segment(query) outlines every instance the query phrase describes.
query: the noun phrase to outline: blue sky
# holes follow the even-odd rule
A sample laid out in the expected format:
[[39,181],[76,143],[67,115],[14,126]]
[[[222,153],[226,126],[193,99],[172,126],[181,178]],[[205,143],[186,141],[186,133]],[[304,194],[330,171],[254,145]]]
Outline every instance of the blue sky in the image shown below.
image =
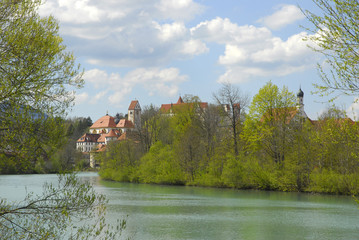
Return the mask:
[[[190,94],[199,96],[202,101],[214,102],[212,95],[217,92],[223,82],[229,82],[240,88],[242,92],[252,97],[270,80],[279,87],[286,86],[296,94],[300,86],[304,92],[305,111],[310,118],[315,119],[329,106],[327,99],[311,94],[314,90],[313,84],[321,81],[316,70],[316,63],[324,61],[321,56],[311,51],[307,46],[308,42],[302,42],[303,37],[310,35],[302,26],[310,26],[298,7],[315,12],[319,11],[310,0],[179,0],[48,0],[40,9],[40,15],[54,15],[60,22],[60,33],[68,49],[73,51],[78,61],[85,70],[85,88],[76,91],[76,104],[69,116],[90,116],[93,121],[106,114],[126,113],[131,100],[138,99],[142,107],[152,104],[160,107],[162,103],[175,103],[180,95]],[[353,103],[355,96],[337,98],[334,104],[346,110],[351,117],[356,116],[359,108],[358,104]]]

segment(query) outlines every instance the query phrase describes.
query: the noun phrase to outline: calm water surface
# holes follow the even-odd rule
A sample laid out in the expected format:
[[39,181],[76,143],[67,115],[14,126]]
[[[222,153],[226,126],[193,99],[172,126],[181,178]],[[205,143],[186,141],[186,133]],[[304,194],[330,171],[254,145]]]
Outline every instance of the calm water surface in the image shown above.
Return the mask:
[[[109,182],[100,180],[96,173],[81,173],[80,177],[93,183],[97,191],[106,194],[110,201],[108,208],[108,217],[110,221],[128,216],[126,235],[133,235],[135,239],[157,240],[200,239],[312,239],[318,240],[337,239],[359,239],[359,212],[358,207],[351,197],[302,194],[254,191],[240,191],[228,189],[221,189],[133,184]],[[2,175],[0,179],[0,197],[12,200],[21,200],[27,191],[41,192],[43,182],[57,182],[57,175]]]

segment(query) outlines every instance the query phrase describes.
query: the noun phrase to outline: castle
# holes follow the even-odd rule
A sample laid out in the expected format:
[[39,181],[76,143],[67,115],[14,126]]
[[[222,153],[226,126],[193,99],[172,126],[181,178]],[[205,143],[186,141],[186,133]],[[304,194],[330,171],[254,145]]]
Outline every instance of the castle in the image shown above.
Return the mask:
[[136,100],[133,101],[132,100],[128,109],[128,119],[122,119],[117,123],[115,122],[115,118],[107,114],[96,121],[90,128],[88,133],[86,133],[79,138],[76,143],[76,149],[81,152],[88,153],[95,149],[100,150],[104,148],[109,142],[116,140],[121,140],[126,139],[127,131],[136,131],[140,129],[141,125],[141,108],[139,102]]
[[[119,141],[127,139],[128,134],[139,131],[141,127],[141,108],[138,100],[133,100],[129,106],[127,119],[121,119],[116,123],[115,118],[107,114],[96,121],[90,128],[88,133],[86,133],[77,140],[76,147],[77,150],[84,153],[90,153],[96,151],[103,151],[109,142],[118,140]],[[300,88],[297,97],[297,101],[296,106],[283,109],[276,109],[274,112],[275,118],[278,118],[285,114],[285,122],[288,123],[295,119],[307,119],[315,126],[317,121],[309,119],[304,110],[303,98],[304,94]],[[192,107],[192,104],[184,102],[180,96],[177,103],[166,104],[162,104],[160,111],[162,115],[171,116],[175,115],[176,111],[186,106]],[[205,110],[209,107],[207,102],[198,102],[198,108]],[[90,154],[90,166],[95,167],[95,162],[93,158],[93,154]],[[229,107],[228,103],[223,105],[225,112],[229,112]],[[233,105],[240,111],[240,105],[238,103]]]

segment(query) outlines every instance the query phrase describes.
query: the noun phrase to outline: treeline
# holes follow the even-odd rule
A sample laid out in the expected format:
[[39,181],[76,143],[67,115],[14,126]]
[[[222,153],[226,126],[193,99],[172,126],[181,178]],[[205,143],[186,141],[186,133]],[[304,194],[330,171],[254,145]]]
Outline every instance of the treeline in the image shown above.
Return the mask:
[[215,94],[216,104],[210,104],[205,111],[199,107],[199,99],[195,97],[184,99],[187,103],[173,109],[174,116],[169,116],[160,112],[155,106],[145,107],[142,116],[142,128],[136,137],[108,145],[107,151],[97,154],[96,158],[101,164],[100,174],[102,178],[118,181],[165,184],[206,186],[287,191],[321,192],[336,194],[358,194],[359,190],[358,158],[359,150],[359,125],[344,117],[344,112],[331,108],[316,121],[301,116],[301,101],[286,88],[280,89],[269,81],[249,103],[248,98],[236,88],[228,84]]
[[0,145],[0,174],[55,173],[78,169],[82,169],[88,165],[81,154],[76,151],[76,141],[92,124],[91,118],[73,118],[65,119],[58,117],[52,117],[24,106],[20,108],[13,109],[5,108],[1,104],[3,112],[0,115],[0,124],[5,127],[0,128],[0,135],[3,137]]

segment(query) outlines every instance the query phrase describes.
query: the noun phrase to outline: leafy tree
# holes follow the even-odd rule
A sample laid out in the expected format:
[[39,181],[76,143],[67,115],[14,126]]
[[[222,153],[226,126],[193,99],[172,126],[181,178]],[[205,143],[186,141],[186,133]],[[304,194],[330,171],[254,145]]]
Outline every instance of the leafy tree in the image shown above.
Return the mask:
[[140,173],[140,181],[145,183],[174,184],[178,185],[184,183],[183,174],[181,170],[180,164],[175,157],[171,145],[164,145],[159,141],[153,144],[149,152],[144,155],[141,159],[141,164],[139,169]]
[[79,71],[79,66],[75,67],[75,59],[71,52],[66,52],[66,46],[62,43],[62,39],[58,33],[59,28],[56,20],[52,17],[40,17],[37,12],[37,9],[43,1],[37,0],[32,1],[26,0],[15,1],[9,0],[5,0],[0,2],[0,72],[1,76],[0,95],[0,102],[7,101],[14,105],[30,106],[48,114],[63,114],[73,102],[74,96],[68,86],[81,87],[83,83],[82,75]]
[[174,133],[174,139],[173,146],[177,160],[180,164],[181,168],[186,175],[189,182],[193,181],[195,177],[198,172],[200,164],[203,158],[204,150],[202,143],[200,121],[201,123],[200,114],[200,99],[196,96],[192,96],[190,97],[185,97],[187,103],[176,106],[175,115],[171,119],[172,126]]
[[15,203],[9,203],[3,199],[0,202],[0,235],[2,239],[102,239],[118,239],[122,232],[126,226],[126,221],[121,221],[115,228],[105,222],[106,205],[107,201],[104,195],[96,193],[89,183],[81,183],[76,175],[72,174],[70,175],[59,175],[59,181],[57,185],[49,184],[44,184],[44,189],[41,195],[28,194],[23,202]]
[[149,151],[150,147],[158,140],[159,124],[158,125],[160,116],[159,109],[154,106],[151,104],[150,106],[146,106],[144,107],[141,115],[141,119],[142,123],[141,124],[142,128],[140,132],[142,142],[144,146],[146,152]]
[[245,123],[245,131],[243,136],[247,139],[248,145],[254,147],[252,150],[260,148],[277,163],[282,163],[284,159],[284,154],[287,150],[287,146],[289,146],[292,134],[294,130],[294,125],[293,117],[297,110],[294,106],[295,100],[294,94],[289,92],[287,88],[285,87],[281,90],[275,85],[269,82],[263,87],[262,87],[254,97],[249,109],[249,113]]
[[[41,0],[23,0],[17,1],[5,0],[0,2],[0,73],[1,77],[0,94],[1,113],[0,118],[0,134],[4,143],[0,147],[1,160],[6,161],[15,157],[18,162],[23,161],[23,165],[33,166],[38,161],[47,161],[55,148],[59,147],[63,143],[64,131],[63,121],[58,121],[59,117],[63,117],[66,112],[73,102],[74,95],[69,87],[80,87],[84,84],[79,66],[75,66],[75,60],[71,52],[67,52],[61,38],[58,33],[59,28],[56,20],[52,17],[40,17],[36,11],[42,2]],[[20,168],[19,172],[28,172],[28,170]]]
[[51,158],[51,163],[45,163],[43,170],[46,172],[59,172],[71,170],[75,167],[78,169],[82,169],[89,166],[88,162],[84,161],[84,157],[81,153],[77,151],[76,146],[76,141],[86,132],[88,132],[88,128],[92,125],[92,121],[90,117],[85,118],[79,117],[74,118],[70,118],[65,120],[63,125],[65,136],[64,142],[66,143],[59,147],[58,147],[56,152]]
[[348,94],[356,94],[359,90],[358,73],[359,65],[359,53],[358,49],[359,43],[358,39],[359,33],[358,21],[359,17],[359,2],[356,0],[312,0],[321,11],[320,15],[315,14],[307,10],[303,11],[309,21],[313,24],[313,28],[308,30],[315,34],[307,38],[313,41],[317,46],[311,48],[327,57],[325,64],[318,64],[318,69],[324,84],[316,84],[320,92],[329,94],[338,91]]
[[143,154],[142,148],[138,142],[129,139],[118,142],[116,141],[111,142],[107,145],[106,150],[97,154],[96,157],[96,162],[99,162],[101,166],[99,173],[101,177],[105,179],[109,179],[118,181],[133,182],[137,182],[139,177],[138,168],[140,163],[139,161]]

